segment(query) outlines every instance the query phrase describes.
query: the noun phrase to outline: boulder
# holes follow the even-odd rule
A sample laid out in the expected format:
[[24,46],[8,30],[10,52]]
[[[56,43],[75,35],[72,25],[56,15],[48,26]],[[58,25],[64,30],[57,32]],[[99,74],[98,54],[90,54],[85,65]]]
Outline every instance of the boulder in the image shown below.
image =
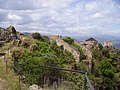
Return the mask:
[[34,84],[30,86],[29,89],[30,90],[39,90],[38,86],[35,84]]
[[0,35],[0,40],[6,40],[6,38],[9,34],[10,36],[10,32],[4,29],[5,30],[1,30]]
[[16,28],[15,30],[14,26],[10,26],[6,29],[9,31],[11,32],[9,33],[16,34]]
[[31,45],[30,47],[30,51],[33,51],[37,50],[37,45],[33,44],[35,45]]
[[30,90],[42,90],[42,88],[39,89],[39,86],[35,84],[34,84],[30,86],[29,89]]
[[3,46],[4,45],[4,41],[0,41],[0,46]]

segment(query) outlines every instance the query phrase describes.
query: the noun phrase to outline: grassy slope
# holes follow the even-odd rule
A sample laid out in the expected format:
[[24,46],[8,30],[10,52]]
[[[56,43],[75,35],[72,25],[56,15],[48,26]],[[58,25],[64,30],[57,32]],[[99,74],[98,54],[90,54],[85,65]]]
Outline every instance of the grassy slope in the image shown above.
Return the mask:
[[[13,70],[14,69],[8,68],[8,73],[6,73],[6,69],[5,64],[3,60],[4,59],[0,59],[0,78],[6,81],[6,86],[5,84],[4,90],[19,90],[19,79],[18,75],[15,74]],[[24,86],[23,85],[21,82],[21,88],[22,90],[26,90],[28,89]]]
[[6,51],[10,46],[10,43],[5,43],[3,47],[0,47],[0,53],[2,53]]
[[[11,68],[10,64],[8,67],[8,73],[6,73],[6,67],[5,62],[4,62],[2,57],[0,57],[0,79],[5,80],[6,81],[6,85],[3,86],[5,86],[3,90],[19,90],[19,76],[15,74],[13,68]],[[9,43],[5,45],[1,48],[0,47],[0,52],[5,52],[5,51],[9,46],[10,44]],[[27,89],[22,83],[21,81],[21,90],[27,90]],[[0,84],[1,84],[1,83],[0,82]]]

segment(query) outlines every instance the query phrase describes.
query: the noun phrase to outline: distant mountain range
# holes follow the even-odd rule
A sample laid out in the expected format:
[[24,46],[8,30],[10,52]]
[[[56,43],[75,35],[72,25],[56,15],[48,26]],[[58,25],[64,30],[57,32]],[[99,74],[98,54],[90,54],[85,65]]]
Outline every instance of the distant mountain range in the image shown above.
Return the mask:
[[116,48],[120,49],[120,40],[114,40],[113,43]]

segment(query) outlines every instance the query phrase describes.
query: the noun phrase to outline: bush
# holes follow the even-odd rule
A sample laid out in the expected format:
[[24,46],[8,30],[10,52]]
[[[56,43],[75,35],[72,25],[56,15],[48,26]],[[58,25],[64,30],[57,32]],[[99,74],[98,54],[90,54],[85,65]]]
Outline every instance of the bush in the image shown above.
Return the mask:
[[36,32],[32,34],[32,36],[33,38],[38,40],[42,40],[42,35],[41,37],[40,33]]
[[71,37],[67,37],[63,39],[63,40],[71,45],[74,44],[74,39],[71,38]]

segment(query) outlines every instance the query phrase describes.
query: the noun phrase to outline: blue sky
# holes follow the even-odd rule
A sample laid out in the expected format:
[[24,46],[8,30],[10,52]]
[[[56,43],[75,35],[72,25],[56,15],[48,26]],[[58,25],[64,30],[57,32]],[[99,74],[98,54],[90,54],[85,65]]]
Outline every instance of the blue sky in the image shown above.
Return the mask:
[[43,34],[50,34],[48,35],[54,34],[73,36],[85,36],[102,35],[106,35],[119,36],[120,34],[120,0],[0,0],[0,26],[5,28],[10,25],[14,25],[18,31],[23,32],[39,32]]

